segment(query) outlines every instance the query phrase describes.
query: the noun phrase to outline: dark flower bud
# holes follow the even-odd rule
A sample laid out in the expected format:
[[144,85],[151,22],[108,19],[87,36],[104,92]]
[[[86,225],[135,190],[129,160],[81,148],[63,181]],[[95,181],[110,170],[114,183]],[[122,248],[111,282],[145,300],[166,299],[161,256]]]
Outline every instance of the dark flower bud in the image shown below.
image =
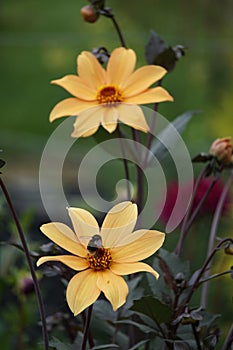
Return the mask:
[[25,276],[20,279],[18,287],[20,292],[25,295],[28,295],[34,292],[34,283],[31,277],[29,276]]
[[92,23],[96,22],[99,16],[99,14],[91,5],[87,5],[83,7],[82,7],[80,11],[81,14],[84,20],[85,21],[91,23]]
[[184,273],[182,272],[180,272],[176,274],[175,279],[175,280],[177,287],[182,288],[184,288],[186,283]]

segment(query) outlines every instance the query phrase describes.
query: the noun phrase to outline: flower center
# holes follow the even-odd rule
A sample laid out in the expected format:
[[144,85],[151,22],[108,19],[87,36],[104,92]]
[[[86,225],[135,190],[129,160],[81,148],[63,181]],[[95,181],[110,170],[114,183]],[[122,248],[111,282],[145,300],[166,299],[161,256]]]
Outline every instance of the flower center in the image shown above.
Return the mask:
[[122,94],[119,89],[118,86],[114,85],[102,85],[98,90],[96,97],[97,101],[101,104],[105,104],[121,102],[123,101]]
[[110,249],[102,248],[97,248],[96,252],[94,254],[88,253],[88,254],[87,258],[90,264],[90,268],[94,269],[95,270],[103,270],[109,268],[109,266],[112,260]]

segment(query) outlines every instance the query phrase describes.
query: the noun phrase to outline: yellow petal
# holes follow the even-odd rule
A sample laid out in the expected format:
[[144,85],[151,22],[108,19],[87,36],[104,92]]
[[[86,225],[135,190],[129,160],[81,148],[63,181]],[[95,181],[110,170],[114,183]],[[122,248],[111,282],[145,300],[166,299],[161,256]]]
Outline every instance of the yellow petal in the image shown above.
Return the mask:
[[145,132],[149,132],[149,127],[147,123],[143,113],[140,107],[135,104],[136,105],[124,104],[118,104],[117,107],[119,114],[119,120],[123,123],[132,127],[135,129]]
[[109,59],[107,67],[108,81],[109,84],[113,84],[120,85],[121,87],[121,83],[123,83],[128,80],[128,78],[132,73],[135,67],[136,61],[136,56],[134,51],[130,49],[126,49],[122,47],[120,48],[116,48],[112,53]]
[[81,80],[79,76],[73,75],[68,75],[60,79],[54,80],[51,83],[59,86],[64,88],[65,89],[74,96],[80,99],[82,99],[86,101],[94,101],[96,98],[96,90],[92,89]]
[[82,80],[86,84],[93,90],[97,91],[98,87],[102,86],[102,85],[106,84],[107,80],[106,76],[106,72],[92,53],[85,51],[84,51],[78,56],[77,61],[78,69],[78,73]]
[[120,275],[126,275],[139,272],[148,272],[152,274],[157,280],[159,276],[159,275],[152,267],[147,264],[142,262],[126,263],[116,263],[112,262],[110,266],[110,270],[115,274]]
[[121,88],[123,89],[124,96],[127,97],[136,95],[141,92],[144,91],[155,82],[159,80],[165,75],[167,71],[162,67],[153,65],[144,66],[136,70],[128,79]]
[[71,310],[75,316],[77,315],[85,309],[96,301],[100,294],[100,290],[97,285],[97,272],[91,269],[88,269],[77,274],[71,279],[68,285],[66,295],[67,301],[69,306]]
[[44,256],[40,258],[37,262],[37,266],[39,266],[44,263],[48,261],[58,261],[77,271],[79,271],[87,269],[89,266],[89,264],[87,260],[76,256],[68,255],[61,255],[59,256]]
[[55,223],[50,223],[42,225],[40,229],[48,238],[61,247],[70,252],[81,257],[85,257],[86,255],[86,248],[82,245],[79,242],[77,237],[73,231],[67,226],[65,224],[61,223],[53,222]]
[[105,297],[109,300],[112,305],[114,311],[115,311],[121,306],[125,303],[127,295],[128,295],[128,287],[126,283],[122,277],[114,274],[110,271],[108,270],[104,270],[102,271],[98,271],[98,276],[97,285],[100,290],[104,293]]
[[117,126],[118,112],[116,108],[114,107],[109,107],[108,109],[107,105],[104,109],[104,112],[103,117],[101,123],[104,128],[110,133],[111,133],[115,130]]
[[131,262],[136,262],[145,259],[153,254],[161,247],[163,243],[165,238],[165,234],[161,232],[153,230],[138,230],[131,235],[135,235],[135,240],[130,243],[123,246],[120,246],[116,248],[112,248],[111,251],[113,262],[123,263],[124,262],[128,263]]
[[122,243],[127,235],[132,233],[136,223],[137,217],[137,205],[127,201],[118,204],[113,207],[107,214],[103,222],[101,230],[101,234],[103,241],[103,245],[108,248],[115,247]]
[[99,226],[96,220],[93,215],[89,212],[83,209],[79,208],[74,208],[70,207],[69,209],[68,207],[68,212],[73,224],[74,230],[77,235],[78,239],[82,242],[86,242],[86,245],[93,235],[98,234],[99,234]]
[[103,116],[104,111],[102,106],[95,106],[97,107],[87,109],[84,111],[80,112],[78,117],[76,119],[74,125],[74,132],[72,133],[72,137],[90,136],[91,135],[97,130],[101,122],[101,120]]
[[78,115],[80,111],[82,111],[86,109],[90,109],[92,107],[96,105],[96,103],[91,101],[83,101],[76,98],[68,98],[66,99],[61,101],[57,104],[55,106],[52,110],[50,114],[50,119],[49,117],[50,122],[51,122],[61,117],[67,116]]
[[148,89],[148,90],[138,94],[138,95],[130,97],[125,98],[125,103],[134,103],[141,104],[152,103],[168,101],[173,101],[173,98],[164,88],[160,87],[154,87],[156,88]]

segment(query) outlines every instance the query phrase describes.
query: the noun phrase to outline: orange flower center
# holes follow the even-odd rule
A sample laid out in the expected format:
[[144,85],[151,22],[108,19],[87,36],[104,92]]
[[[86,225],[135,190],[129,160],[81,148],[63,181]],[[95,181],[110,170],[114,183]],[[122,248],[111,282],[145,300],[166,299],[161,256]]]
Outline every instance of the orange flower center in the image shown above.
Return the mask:
[[102,85],[98,90],[96,97],[97,101],[101,104],[106,104],[113,103],[122,102],[123,98],[122,99],[122,94],[119,89],[118,86],[114,85]]
[[109,268],[109,266],[112,260],[110,249],[102,248],[97,248],[96,252],[94,254],[88,253],[88,254],[87,258],[90,264],[90,268],[94,269],[95,270],[103,270]]

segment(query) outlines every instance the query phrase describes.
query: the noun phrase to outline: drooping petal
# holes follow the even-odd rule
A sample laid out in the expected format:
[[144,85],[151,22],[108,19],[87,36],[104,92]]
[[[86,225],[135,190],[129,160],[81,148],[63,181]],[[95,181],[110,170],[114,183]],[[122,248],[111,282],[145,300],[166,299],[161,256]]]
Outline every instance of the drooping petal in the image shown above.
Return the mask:
[[173,101],[173,98],[164,88],[160,87],[154,87],[156,88],[149,89],[135,96],[125,98],[125,102],[128,103],[134,103],[143,104],[160,102],[169,101]]
[[75,208],[71,207],[67,209],[72,222],[74,229],[75,232],[78,238],[81,242],[86,242],[86,245],[93,235],[98,234],[99,234],[99,226],[96,220],[92,214],[86,210],[79,208]]
[[101,123],[104,128],[110,133],[112,133],[116,128],[117,127],[118,111],[115,107],[107,107],[107,105],[104,109],[104,111]]
[[127,235],[131,234],[135,226],[137,218],[137,206],[131,202],[125,201],[114,206],[107,214],[103,222],[101,230],[101,234],[103,241],[103,245],[108,248],[115,247],[122,243]]
[[69,255],[60,255],[58,256],[44,256],[40,258],[37,262],[37,266],[39,266],[44,263],[48,261],[58,261],[77,271],[79,271],[87,269],[89,267],[89,263],[86,259],[75,256]]
[[77,61],[77,65],[78,73],[84,83],[85,82],[92,90],[96,90],[102,85],[106,84],[107,80],[106,76],[106,72],[92,53],[85,51],[84,51],[78,56]]
[[114,311],[115,311],[121,306],[125,303],[127,295],[128,295],[128,288],[127,284],[122,277],[114,274],[109,270],[101,270],[103,271],[98,271],[98,276],[97,285],[100,290],[104,293],[105,297],[109,300],[112,305]]
[[114,49],[108,61],[107,69],[108,83],[111,84],[115,84],[121,86],[122,82],[124,84],[128,79],[128,78],[132,73],[135,67],[136,61],[136,57],[135,52],[131,49],[127,49],[122,47]]
[[94,101],[96,98],[96,90],[91,88],[82,81],[79,76],[73,75],[67,75],[60,79],[54,80],[50,83],[60,86],[66,90],[74,96],[80,99],[87,101]]
[[115,274],[120,275],[126,275],[139,272],[148,272],[152,274],[157,280],[159,276],[159,275],[152,267],[147,264],[142,262],[126,263],[116,263],[112,262],[110,266],[110,270]]
[[92,135],[98,128],[100,124],[104,114],[103,107],[98,105],[96,107],[88,109],[79,113],[79,115],[76,119],[74,125],[74,132],[72,133],[72,137],[80,137]]
[[121,104],[121,103],[117,105],[117,107],[119,114],[119,120],[123,123],[132,127],[135,129],[145,132],[149,132],[149,127],[147,123],[143,113],[140,107],[135,104]]
[[128,244],[111,249],[111,254],[113,262],[124,263],[137,262],[146,258],[153,254],[161,247],[163,243],[165,238],[165,234],[161,232],[153,230],[138,230],[131,235],[135,235],[135,240]]
[[75,316],[77,315],[85,309],[96,301],[99,296],[101,291],[97,285],[97,272],[91,269],[89,269],[84,271],[80,272],[73,277],[70,281],[67,288],[66,296],[68,304],[71,310]]
[[61,223],[53,222],[55,223],[50,223],[42,225],[40,229],[48,238],[58,245],[71,253],[72,253],[81,257],[85,257],[86,255],[86,248],[79,242],[77,237],[73,231],[67,226],[65,224]]
[[147,65],[149,66],[145,66],[141,67],[134,72],[133,73],[124,84],[124,85],[120,87],[123,89],[124,96],[127,97],[136,95],[141,92],[144,91],[155,82],[159,80],[165,75],[167,71],[163,67],[152,65]]
[[86,109],[91,109],[91,107],[96,106],[96,102],[90,101],[83,101],[76,98],[68,98],[66,99],[61,101],[57,104],[55,106],[52,110],[49,118],[50,122],[51,122],[61,117],[68,116],[78,115],[80,111],[82,111]]

